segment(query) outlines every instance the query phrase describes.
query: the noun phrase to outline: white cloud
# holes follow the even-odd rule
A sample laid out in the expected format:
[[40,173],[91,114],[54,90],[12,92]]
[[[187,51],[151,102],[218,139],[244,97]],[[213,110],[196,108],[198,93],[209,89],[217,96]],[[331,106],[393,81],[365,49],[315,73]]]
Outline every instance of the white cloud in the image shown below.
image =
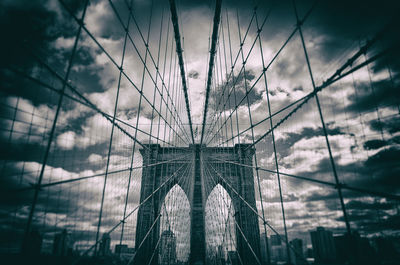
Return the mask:
[[61,149],[70,150],[75,146],[75,142],[76,136],[75,132],[71,131],[68,131],[61,134],[57,137],[57,144]]
[[96,154],[92,154],[88,157],[88,161],[91,163],[95,164],[99,163],[100,160],[101,162],[103,157],[100,155]]

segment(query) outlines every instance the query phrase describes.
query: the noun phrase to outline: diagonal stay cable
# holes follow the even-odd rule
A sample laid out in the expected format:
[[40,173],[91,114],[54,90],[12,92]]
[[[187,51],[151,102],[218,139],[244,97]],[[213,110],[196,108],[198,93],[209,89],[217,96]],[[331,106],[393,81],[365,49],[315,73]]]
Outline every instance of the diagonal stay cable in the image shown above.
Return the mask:
[[[180,167],[169,177],[156,189],[150,194],[132,210],[126,215],[124,219],[120,220],[116,225],[106,232],[109,234],[112,233],[116,229],[130,217],[134,212],[138,210],[140,206],[141,206],[145,203],[151,198],[161,189],[166,185],[175,177],[176,177],[181,170],[184,166],[183,164],[181,167]],[[101,239],[97,241],[72,263],[72,265],[76,265],[80,260],[80,259],[88,254],[94,247],[100,243]],[[190,166],[186,166],[185,173],[189,167],[190,169]],[[179,178],[181,179],[185,174],[182,174]]]
[[[93,103],[75,88],[70,82],[66,82],[66,87],[68,88],[80,98],[84,101],[83,102],[82,104],[86,105],[96,111],[107,119],[108,121],[112,123],[113,122],[111,116],[112,115],[107,114],[102,111]],[[62,76],[61,76],[45,62],[34,54],[33,52],[31,55],[53,75],[58,79],[61,81],[63,80]],[[119,125],[115,122],[115,126],[130,138],[134,141],[138,143],[141,147],[146,148],[148,147],[142,143],[124,129]],[[32,80],[36,80],[35,78],[27,76],[27,78],[28,78]],[[40,84],[44,84],[44,83],[39,80],[36,82],[40,82]],[[54,86],[52,90],[56,91],[56,88],[55,90]],[[49,88],[49,86],[45,85],[45,87]],[[69,98],[74,98],[71,96],[69,96]]]
[[[97,112],[105,117],[107,116],[111,119],[106,119],[112,122],[112,115],[106,113],[98,108],[85,97],[81,94],[76,94],[81,98],[85,98],[82,100],[70,95],[65,92],[64,97],[83,105]],[[9,71],[13,72],[18,75],[31,81],[56,93],[61,94],[61,90],[56,88],[53,86],[43,82],[39,78],[33,77],[19,70],[12,68],[8,68]],[[142,133],[157,140],[162,142],[167,145],[174,146],[171,143],[159,138],[159,137],[153,135],[148,132],[136,127],[121,119],[116,117],[115,120],[121,123],[121,124],[125,125],[134,130],[137,130]],[[77,91],[77,88],[73,88],[71,84],[67,84],[68,88],[73,92]],[[122,131],[123,133],[129,135],[127,136],[131,138],[134,137],[125,131]],[[121,129],[117,123],[114,125],[120,129]],[[41,116],[35,115],[37,117],[42,118]],[[142,147],[143,145],[137,141]],[[24,112],[23,109],[19,111]],[[18,121],[23,123],[25,121]],[[54,73],[56,72],[52,72],[52,74]]]
[[[161,74],[154,58],[149,48],[150,47],[149,42],[145,40],[144,36],[134,15],[133,10],[130,6],[127,0],[124,1],[129,11],[129,14],[133,21],[135,25],[141,39],[151,60],[152,63],[156,70],[156,76],[157,74],[162,82],[162,87],[166,88],[167,97],[167,101],[171,98],[171,103],[174,110],[177,114],[177,104],[173,101],[170,93],[169,92],[164,81],[164,75]],[[173,119],[178,123],[180,128],[188,139],[190,141],[186,130],[183,129],[183,123],[179,115]],[[123,26],[122,20],[120,15],[111,0],[109,0],[110,3],[118,19]],[[144,61],[138,51],[136,46],[130,33],[128,35],[130,41],[134,47],[138,55],[142,62]],[[154,79],[150,73],[146,65],[146,69],[154,84]],[[167,107],[172,116],[172,112],[168,106]],[[157,91],[161,94],[159,90],[158,86],[156,86]],[[161,100],[165,102],[165,98],[161,97]]]
[[161,216],[161,211],[157,216],[142,240],[137,248],[136,247],[132,256],[126,264],[128,265],[132,263],[136,256],[136,255],[141,248],[148,237],[151,233],[158,221]]
[[[311,92],[302,98],[297,101],[304,100],[299,105],[283,118],[277,124],[261,137],[257,141],[248,147],[250,148],[256,144],[287,119],[299,109],[313,97],[316,93],[340,80],[350,74],[369,64],[370,63],[375,61],[395,48],[395,45],[385,49],[379,53],[373,56],[367,60],[354,67],[352,65],[360,56],[367,52],[369,48],[382,37],[384,33],[394,26],[392,21],[390,22],[379,32],[370,40],[366,42],[364,46],[360,47],[358,51],[351,57],[340,67],[327,79],[321,85],[317,87]],[[342,72],[349,67],[353,67],[345,73]],[[297,26],[297,28],[304,22],[300,21]]]
[[[285,240],[285,236],[283,236],[270,224],[269,223],[264,217],[259,214],[258,215],[257,209],[254,209],[232,186],[212,165],[208,162],[210,167],[211,167],[218,176],[239,198],[240,199],[250,208],[250,210],[254,212],[265,224],[266,225],[279,237],[281,241],[286,242]],[[298,253],[297,252],[291,244],[289,244],[289,248],[296,253]]]
[[[264,122],[270,119],[270,118],[268,115],[267,117],[253,124],[253,126],[249,126],[249,127],[243,130],[237,134],[232,136],[219,144],[217,146],[227,143],[237,137],[254,128],[258,126]],[[291,103],[272,114],[271,117],[273,117],[288,109],[302,101],[306,99],[308,97],[306,96],[303,97]]]
[[[297,27],[296,26],[283,44],[282,44],[280,48],[275,54],[268,64],[262,71],[248,91],[240,101],[234,108],[228,117],[223,124],[219,127],[218,131],[214,134],[213,138],[211,138],[207,144],[209,144],[224,126],[229,118],[232,116],[235,111],[240,105],[260,80],[286,46],[290,41],[297,31]],[[264,26],[272,11],[272,8],[270,8],[266,15],[257,32],[256,38],[254,38],[253,42],[249,51],[246,57],[245,62],[246,62],[250,55],[256,43],[258,38],[260,38],[260,34]],[[248,32],[249,28],[248,28],[240,45],[240,48],[236,57],[235,61],[232,65],[230,74],[227,78],[226,83],[223,90],[225,91],[225,87],[229,84],[229,80],[231,77],[238,57],[241,52],[243,46]],[[302,22],[304,23],[312,12],[319,0],[315,0],[313,4],[304,17],[303,16]],[[224,109],[227,101],[228,102],[233,90],[229,91],[227,99],[225,100]],[[236,79],[233,79],[232,86],[236,84],[239,79],[239,76],[237,76]],[[243,71],[246,63],[244,63],[241,68],[239,74]],[[255,16],[256,12],[256,7],[253,13],[253,17],[250,24]],[[219,101],[218,106],[221,105]],[[216,123],[214,123],[213,129]],[[218,115],[221,116],[221,113]]]
[[[333,188],[337,188],[339,185],[342,189],[346,189],[375,196],[381,197],[394,200],[400,201],[400,196],[395,194],[391,194],[386,192],[375,191],[361,188],[350,186],[346,184],[342,183],[337,184],[335,183],[307,177],[286,173],[279,171],[279,174],[282,175],[292,178],[316,183],[333,187]],[[223,163],[227,163],[243,167],[251,168],[275,174],[278,172],[274,170],[270,170],[262,167],[257,167],[249,165],[239,163],[232,161],[220,159],[216,157],[212,157],[213,160],[215,160],[219,161]]]
[[[137,253],[147,238],[154,227],[156,223],[161,215],[161,210],[160,212],[156,218],[154,222],[151,226],[141,242],[140,243],[138,247],[135,250],[134,254],[130,259],[127,264],[128,265],[132,263]],[[179,179],[178,182],[182,179],[183,175],[184,177],[190,169],[190,166],[187,166],[185,170],[185,174],[182,174]],[[142,204],[146,201],[144,201],[140,204]],[[175,174],[171,175],[174,176]],[[160,187],[157,189],[158,190]],[[147,201],[147,198],[146,199]]]
[[[253,12],[253,13],[246,31],[243,40],[240,45],[239,49],[237,53],[234,61],[232,61],[232,52],[230,48],[231,62],[231,69],[229,75],[227,75],[225,84],[222,90],[222,94],[225,95],[225,91],[228,86],[229,82],[232,76],[232,86],[234,86],[237,82],[243,69],[243,65],[239,72],[235,80],[234,73],[234,69],[238,60],[240,54],[243,48],[243,46],[250,30],[252,24],[255,16],[255,12]],[[216,120],[211,128],[210,126],[206,136],[206,139],[210,133],[213,129],[219,117]],[[222,102],[223,96],[221,97],[220,97],[217,104],[216,103],[216,108],[217,110]],[[228,95],[227,100],[223,103],[225,107],[226,103],[229,99],[232,92],[232,90],[228,91]],[[227,21],[228,29],[229,31],[229,23],[228,14],[227,16]],[[268,12],[264,21],[265,23],[269,15],[269,12]],[[251,53],[252,49],[250,49],[249,54]],[[231,49],[231,44],[229,44],[229,45]]]
[[320,91],[329,86],[340,80],[348,75],[369,64],[370,63],[375,61],[381,57],[386,54],[392,49],[395,47],[391,47],[371,57],[367,60],[348,71],[344,73],[341,74],[335,78],[330,78],[323,82],[323,84],[319,86],[314,90],[305,96],[303,101],[299,104],[289,113],[284,117],[276,124],[275,123],[274,127],[269,130],[259,138],[252,144],[247,147],[247,148],[251,148],[271,133],[271,131],[276,129],[278,127],[283,123],[296,112]]
[[[147,264],[147,265],[151,265],[151,264],[153,260],[157,250],[161,241],[162,238],[161,235],[157,241],[156,245],[153,251],[148,263]],[[165,207],[165,202],[164,205]]]
[[[296,33],[299,28],[295,27],[286,40],[281,46],[272,59],[271,59],[266,67],[264,67],[260,74],[239,102],[234,108],[231,112],[229,116],[225,120],[225,121],[219,128],[212,138],[206,143],[209,144],[224,126],[229,118],[232,116],[235,111],[250,93],[256,85],[261,79],[271,66],[292,38]],[[247,55],[245,61],[246,63],[248,58],[256,43],[258,38],[260,38],[260,34],[269,16],[271,8],[262,22],[260,27],[257,31],[257,35],[252,44],[251,49]],[[315,0],[313,4],[301,21],[304,23],[310,15],[314,9],[319,0]],[[225,86],[227,86],[230,78],[233,72],[234,65],[233,64],[231,72],[226,82]],[[225,101],[224,106],[229,99],[231,95],[232,91],[230,91],[226,100]],[[238,80],[238,76],[233,82],[233,87]],[[241,73],[245,65],[244,63],[241,68],[239,73]],[[245,37],[241,44],[241,48],[242,48]],[[255,15],[255,11],[254,13],[253,17]],[[240,53],[240,48],[238,53]],[[221,113],[218,115],[221,116]],[[215,127],[215,123],[213,127]]]
[[[369,60],[359,64],[346,72],[342,73],[342,71],[339,73],[335,72],[335,76],[328,79],[319,87],[317,89],[321,90],[338,81],[350,74],[356,71],[370,63],[378,59],[388,53],[394,47],[387,49],[380,53],[370,58]],[[299,103],[303,104],[311,98],[316,93],[313,91],[280,109],[271,115],[272,118],[277,115]],[[253,128],[258,126],[271,118],[268,115],[267,117],[263,119],[249,127],[245,129],[239,133],[231,137],[218,145],[224,144],[252,129]],[[349,60],[348,63],[352,61],[353,60]],[[271,130],[266,133],[269,134]]]
[[[40,173],[37,181],[37,185],[41,185],[46,167],[47,165],[50,152],[57,125],[58,118],[61,111],[61,107],[63,100],[64,92],[65,92],[72,67],[74,58],[77,50],[79,39],[81,35],[82,31],[82,25],[79,25],[75,38],[72,50],[68,60],[68,63],[65,76],[62,79],[62,86],[61,93],[58,99],[58,103],[52,124],[47,144],[42,162]],[[37,202],[39,198],[39,189],[35,189],[32,201],[27,220],[27,222],[22,243],[21,250],[23,252],[29,236]],[[84,3],[81,19],[82,21],[85,17],[88,5],[89,0],[86,0]]]
[[[268,227],[273,231],[278,234],[278,233],[265,219],[265,218],[260,215],[257,211],[257,209],[254,209],[238,192],[220,173],[215,169],[209,161],[205,161],[209,164],[207,166],[211,167],[213,170],[228,188],[241,200],[245,203],[247,207],[249,207],[251,211],[255,214],[264,222],[265,222]],[[211,175],[212,177],[212,174]]]
[[[252,24],[256,15],[256,11],[259,7],[255,5],[253,13],[248,26],[246,30],[242,41],[240,41],[239,49],[237,53],[234,61],[231,67],[230,73],[226,75],[226,80],[222,90],[222,95],[225,95],[225,91],[228,86],[230,78],[232,77],[232,87],[235,86],[240,79],[240,75],[244,69],[247,60],[251,54],[253,50],[257,40],[260,36],[263,27],[266,23],[272,11],[272,7],[269,8],[264,18],[263,22],[259,31],[257,31],[257,35],[255,39],[254,39],[248,52],[244,63],[242,63],[242,66],[238,74],[235,79],[234,73],[234,69],[239,58],[239,55],[243,53],[243,47],[244,45]],[[228,92],[228,96],[223,105],[223,109],[225,109],[226,105],[230,98],[233,91],[233,89]],[[207,137],[211,132],[215,126],[221,115],[220,113],[212,127],[213,128],[208,130]],[[216,109],[218,109],[222,102],[221,100],[223,96],[219,98],[219,100]],[[229,29],[229,20],[227,16],[227,23]],[[245,72],[244,77],[245,79]]]
[[[114,66],[118,68],[130,84],[136,89],[138,93],[142,95],[143,99],[153,108],[154,108],[156,113],[162,117],[163,119],[173,131],[175,135],[176,135],[184,141],[179,133],[174,129],[172,129],[172,127],[161,113],[155,108],[150,101],[128,75],[125,70],[120,67],[114,59],[109,53],[93,35],[84,24],[81,20],[76,17],[76,16],[65,3],[64,0],[58,0],[75,21],[80,25],[82,25],[82,28],[86,33],[95,43],[99,48],[106,56]],[[147,66],[144,67],[147,69]]]
[[[100,173],[71,179],[53,182],[42,184],[39,186],[32,184],[31,186],[23,188],[12,190],[14,192],[18,192],[25,191],[33,189],[49,187],[50,186],[54,186],[62,184],[70,183],[93,178],[106,175],[106,174],[107,173],[104,172]],[[136,169],[141,169],[160,165],[173,162],[181,159],[185,157],[183,156],[181,157],[169,160],[143,166],[131,167],[113,171],[108,172],[108,174],[114,174],[128,171],[132,171]],[[188,163],[186,162],[180,162],[183,163]]]
[[[256,259],[257,263],[261,265],[261,263],[253,249],[249,241],[243,231],[240,227],[236,220],[236,218],[232,218],[232,219],[234,222],[246,244],[249,248],[255,259]],[[217,189],[219,194],[220,194],[224,203],[226,207],[231,208],[232,204],[232,200],[229,206],[220,190],[218,189]],[[210,168],[206,167],[206,173],[208,173],[208,176],[211,176]],[[237,249],[237,244],[235,244],[236,246]],[[213,179],[214,181],[215,183],[215,179]],[[229,219],[229,215],[228,213],[228,217]]]
[[[134,48],[139,58],[143,65],[145,70],[148,74],[151,80],[159,94],[162,95],[160,89],[157,84],[157,79],[159,76],[162,84],[162,90],[165,86],[167,94],[167,100],[172,98],[165,84],[164,79],[159,70],[158,64],[155,61],[153,57],[149,48],[149,40],[144,38],[144,37],[137,21],[133,13],[132,7],[125,0],[125,3],[129,12],[129,18],[131,18],[135,25],[138,31],[140,36],[143,43],[146,48],[145,51],[146,55],[144,59],[140,53],[138,48],[133,39],[127,27],[125,27],[123,21],[112,0],[108,0],[109,3],[113,11],[119,22],[126,32],[128,39]],[[147,55],[149,56],[153,65],[156,70],[156,77],[154,78],[147,66]],[[183,123],[178,115],[177,117],[173,116],[175,120],[186,137],[188,137],[186,130],[183,129]],[[172,116],[172,111],[166,102],[165,98],[161,96],[161,99],[165,104],[168,111]],[[176,114],[177,111],[176,107],[173,101],[171,104]]]
[[[84,98],[84,100],[79,99],[66,93],[65,92],[64,97],[65,97],[76,102],[85,106],[95,111],[100,114],[106,118],[109,117],[108,121],[112,122],[112,115],[108,114],[101,110],[81,94],[77,94],[80,98]],[[29,80],[54,92],[59,94],[61,93],[60,89],[55,88],[55,87],[45,83],[38,78],[33,77],[28,75],[22,71],[11,68],[9,70],[20,76]],[[153,135],[148,132],[133,125],[128,123],[128,122],[116,117],[114,120],[132,129],[142,133],[146,135],[167,145],[174,146],[173,144]],[[115,126],[121,130],[125,134],[133,140],[133,136],[124,130],[122,130],[120,126],[115,122]],[[77,89],[73,88],[71,84],[69,84],[68,87],[73,92],[77,91]],[[146,146],[138,140],[136,142],[142,147]],[[23,123],[25,121],[18,121]],[[36,116],[39,117],[41,116]]]

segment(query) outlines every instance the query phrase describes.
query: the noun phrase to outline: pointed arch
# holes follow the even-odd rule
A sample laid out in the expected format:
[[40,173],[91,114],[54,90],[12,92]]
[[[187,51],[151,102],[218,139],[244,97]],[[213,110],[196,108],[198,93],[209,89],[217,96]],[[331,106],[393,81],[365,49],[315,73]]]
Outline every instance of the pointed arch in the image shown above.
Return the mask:
[[205,206],[205,218],[206,240],[206,256],[209,262],[217,261],[217,259],[225,258],[228,251],[236,251],[236,243],[235,214],[235,208],[234,203],[230,195],[222,185],[217,184],[212,189],[207,198]]
[[160,205],[161,209],[160,230],[159,257],[159,263],[162,264],[162,260],[166,258],[170,261],[173,260],[187,261],[189,257],[190,247],[190,204],[186,193],[179,184],[175,184],[162,199],[162,203]]

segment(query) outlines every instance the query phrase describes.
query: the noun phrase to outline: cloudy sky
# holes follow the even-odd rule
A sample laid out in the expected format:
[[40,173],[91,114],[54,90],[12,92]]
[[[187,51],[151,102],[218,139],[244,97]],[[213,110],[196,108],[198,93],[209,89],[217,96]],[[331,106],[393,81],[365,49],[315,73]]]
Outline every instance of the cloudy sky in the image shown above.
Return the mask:
[[[81,177],[111,172],[107,181],[101,232],[107,231],[120,222],[123,215],[131,164],[140,168],[142,160],[135,138],[141,143],[159,143],[165,146],[187,146],[191,141],[168,1],[133,1],[132,16],[129,16],[128,1],[89,1],[84,18],[84,30],[80,33],[75,51],[74,46],[79,26],[74,19],[82,16],[85,1],[43,0],[39,1],[5,0],[0,5],[0,24],[5,38],[0,44],[1,112],[1,205],[2,249],[18,247],[33,197],[33,190],[13,192],[37,182],[54,119],[64,78],[68,80],[43,178],[42,184]],[[369,40],[384,29],[378,41],[353,63],[354,67],[382,51],[389,49],[384,56],[326,88],[318,94],[339,179],[350,186],[399,195],[400,155],[399,41],[394,18],[399,9],[398,1],[318,1],[296,1],[300,20],[313,7],[302,28],[315,83],[318,87],[339,68]],[[265,134],[270,128],[266,85],[263,74],[263,62],[267,66],[295,29],[296,23],[292,1],[266,1],[261,3],[229,0],[223,2],[213,81],[211,89],[205,141],[208,145],[231,146],[239,141],[249,143]],[[66,227],[73,234],[77,249],[92,244],[95,238],[104,179],[104,175],[81,181],[41,189],[33,226],[44,235],[46,246],[50,246],[55,233]],[[334,183],[334,178],[315,97],[292,115],[274,131],[279,168],[281,172]],[[177,2],[190,107],[196,139],[199,142],[204,107],[210,40],[215,2],[211,1],[182,1]],[[289,238],[301,237],[309,243],[309,231],[323,225],[338,234],[346,231],[336,189],[281,176]],[[266,72],[269,101],[272,114],[310,93],[313,89],[299,33],[297,31]],[[398,234],[400,226],[398,201],[344,190],[345,202],[352,228],[367,236]],[[264,209],[266,218],[279,232],[283,231],[277,178],[275,174],[259,171],[259,183],[255,173],[256,188],[260,184],[263,204],[256,189],[258,210]],[[174,224],[179,243],[184,247],[187,230],[177,224],[187,223],[184,209],[189,208],[181,190],[175,188],[166,200],[166,209],[183,220]],[[276,172],[272,138],[270,134],[255,145],[258,166]],[[127,212],[134,210],[139,203],[141,168],[132,170]],[[207,204],[227,208],[219,215],[225,220],[229,209],[220,197],[227,196],[222,188],[216,188]],[[136,227],[136,212],[132,213],[125,226],[124,242],[132,246]],[[276,124],[291,111],[293,107],[274,116],[271,124]],[[209,225],[210,234],[217,235],[221,228],[216,220]],[[112,233],[113,244],[118,243],[121,227]],[[188,253],[181,249],[177,256],[184,260]],[[244,129],[240,139],[229,140]],[[111,122],[114,114],[118,125],[113,127]],[[255,128],[250,131],[250,113]],[[72,66],[67,77],[71,55]]]

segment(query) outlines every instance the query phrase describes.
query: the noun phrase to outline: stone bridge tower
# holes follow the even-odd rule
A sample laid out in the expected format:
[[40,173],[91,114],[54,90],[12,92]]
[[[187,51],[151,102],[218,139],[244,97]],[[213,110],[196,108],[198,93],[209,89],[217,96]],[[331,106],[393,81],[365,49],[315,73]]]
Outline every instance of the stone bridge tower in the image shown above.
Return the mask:
[[[147,149],[140,149],[143,159],[143,164],[140,200],[141,205],[138,212],[136,235],[136,245],[137,253],[134,260],[135,265],[148,264],[155,249],[160,235],[160,219],[156,220],[159,215],[164,198],[172,187],[177,184],[181,187],[189,200],[191,210],[190,214],[191,224],[190,231],[191,237],[189,265],[205,264],[206,250],[204,209],[208,196],[217,184],[223,186],[230,196],[235,209],[237,251],[245,265],[257,264],[253,252],[260,258],[260,238],[258,222],[258,217],[243,200],[244,199],[253,209],[257,209],[255,200],[253,168],[240,166],[238,164],[252,165],[252,161],[255,150],[244,144],[220,148],[191,145],[187,147],[162,147],[157,144],[149,144]],[[215,170],[214,183],[205,185],[202,166],[206,164]],[[151,264],[156,265],[158,261],[157,251]],[[222,161],[230,161],[234,163],[227,163]],[[243,235],[247,238],[248,242],[244,239]],[[161,189],[162,183],[166,183]]]

